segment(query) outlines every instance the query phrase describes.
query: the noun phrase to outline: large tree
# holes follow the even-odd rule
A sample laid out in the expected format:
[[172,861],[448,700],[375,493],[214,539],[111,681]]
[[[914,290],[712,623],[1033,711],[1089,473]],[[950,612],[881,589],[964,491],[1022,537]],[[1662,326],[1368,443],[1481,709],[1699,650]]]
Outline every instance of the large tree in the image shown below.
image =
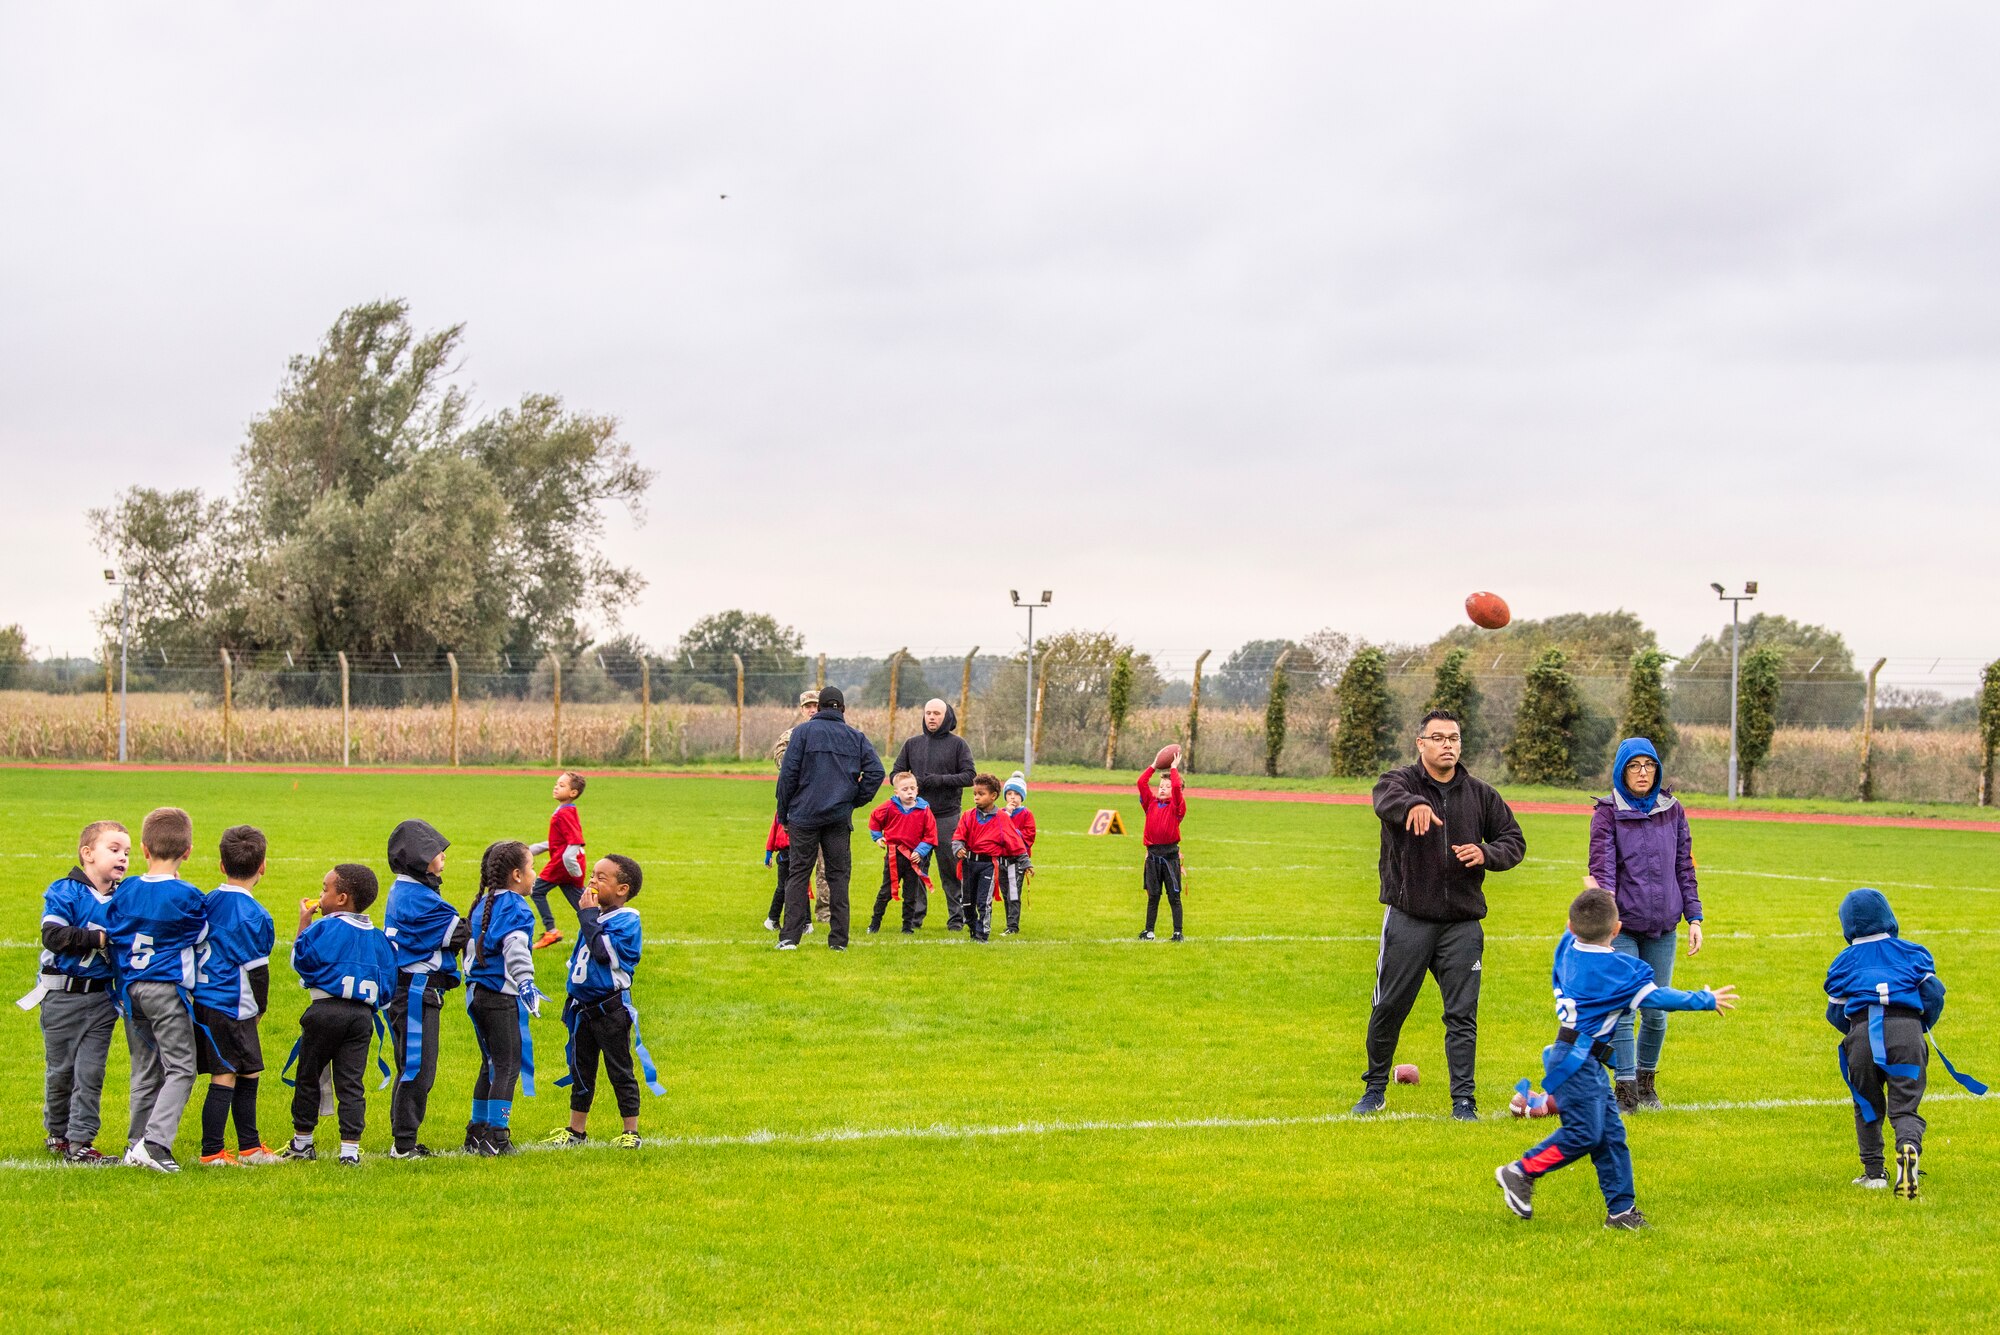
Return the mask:
[[554,395],[529,394],[515,407],[473,422],[464,392],[449,382],[462,326],[419,336],[402,301],[382,301],[344,311],[314,353],[293,358],[274,405],[252,422],[237,457],[239,483],[234,496],[212,499],[195,490],[130,489],[91,516],[102,548],[135,580],[135,638],[153,645],[326,654],[339,650],[432,661],[448,648],[471,655],[544,646],[572,651],[588,641],[589,620],[613,621],[642,581],[601,554],[605,502],[622,503],[636,514],[653,475],[634,461],[612,418],[566,412]]
[[[684,633],[676,650],[674,672],[694,681],[709,683],[733,700],[736,682],[734,654],[743,660],[747,702],[791,702],[807,680],[802,635],[790,626],[782,626],[769,614],[750,614],[737,608],[703,617]],[[886,699],[886,673],[881,695]]]
[[[1741,623],[1742,662],[1756,648],[1772,649],[1777,670],[1786,687],[1776,715],[1776,725],[1851,727],[1859,723],[1864,708],[1865,682],[1841,633],[1822,626],[1798,622],[1781,615],[1760,612]],[[1682,717],[1727,722],[1732,628],[1723,625],[1714,636],[1706,637],[1676,665],[1673,676],[1676,698],[1684,700]]]

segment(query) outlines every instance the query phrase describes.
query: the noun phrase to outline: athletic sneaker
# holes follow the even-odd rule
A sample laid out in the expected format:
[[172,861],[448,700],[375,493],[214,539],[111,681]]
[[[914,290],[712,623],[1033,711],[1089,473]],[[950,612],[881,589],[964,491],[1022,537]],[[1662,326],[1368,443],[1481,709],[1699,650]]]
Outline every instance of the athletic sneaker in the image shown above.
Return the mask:
[[562,933],[554,928],[549,928],[543,932],[533,945],[533,949],[540,950],[553,946],[561,942],[564,938]]
[[309,1162],[316,1161],[317,1156],[315,1146],[311,1145],[300,1146],[292,1142],[279,1152],[279,1158],[284,1161],[299,1162]]
[[1506,1206],[1521,1219],[1533,1219],[1532,1201],[1534,1182],[1516,1163],[1510,1163],[1495,1169],[1495,1178],[1502,1191]]
[[612,1143],[616,1148],[634,1150],[640,1148],[642,1143],[641,1138],[636,1132],[625,1132],[618,1136]]
[[1453,1120],[1476,1122],[1480,1120],[1475,1100],[1470,1097],[1458,1097],[1453,1099],[1453,1104],[1451,1114]]
[[907,926],[901,929],[902,934],[915,934],[916,928]]
[[66,1158],[71,1147],[68,1139],[51,1136],[45,1139],[45,1150],[53,1156],[59,1158]]
[[777,943],[775,949],[781,951],[797,950],[797,943],[781,939]]
[[436,1157],[436,1153],[425,1145],[419,1143],[406,1148],[392,1147],[388,1157],[393,1160],[418,1160]]
[[489,1156],[495,1152],[491,1147],[488,1139],[491,1129],[486,1123],[468,1123],[462,1149],[467,1154],[482,1156]]
[[240,1162],[236,1153],[225,1149],[211,1155],[201,1155],[198,1161],[201,1166],[227,1166],[231,1167],[240,1166]]
[[1386,1105],[1386,1094],[1383,1088],[1368,1087],[1364,1089],[1364,1094],[1351,1110],[1351,1115],[1364,1116],[1382,1111]]
[[775,919],[767,917],[763,924],[764,929],[768,931],[774,931],[778,930],[779,925]]
[[1184,940],[1183,932],[1179,931],[1175,931],[1170,938],[1172,942],[1180,942]]
[[488,1154],[496,1156],[509,1156],[519,1153],[518,1148],[512,1144],[510,1128],[504,1127],[488,1127],[485,1140]]
[[1008,935],[1019,934],[1020,928],[1011,926],[1004,929],[1003,935]]
[[90,1144],[78,1145],[72,1144],[65,1157],[65,1162],[72,1165],[87,1166],[100,1166],[119,1162],[111,1156],[104,1155]]
[[878,934],[880,930],[880,923],[871,923],[867,929],[868,934]]
[[361,1154],[357,1151],[350,1152],[343,1149],[340,1153],[337,1161],[340,1166],[357,1167],[361,1164]]
[[548,1134],[540,1143],[546,1146],[564,1148],[582,1144],[587,1140],[587,1136],[568,1127],[561,1127]]
[[1635,1207],[1617,1214],[1608,1216],[1605,1222],[1605,1228],[1635,1231],[1650,1227],[1650,1221]]
[[1899,1199],[1913,1200],[1917,1198],[1919,1185],[1919,1151],[1915,1145],[1906,1143],[1897,1148],[1897,1171],[1894,1192]]
[[1870,1190],[1885,1189],[1890,1185],[1887,1176],[1883,1174],[1869,1175],[1865,1173],[1852,1179],[1852,1185]]
[[1155,940],[1156,936],[1153,930],[1147,929],[1141,932],[1138,937],[1139,940],[1148,941]]
[[133,1144],[125,1155],[124,1162],[129,1165],[142,1167],[164,1173],[176,1173],[180,1171],[180,1166],[166,1147],[150,1142],[141,1141]]

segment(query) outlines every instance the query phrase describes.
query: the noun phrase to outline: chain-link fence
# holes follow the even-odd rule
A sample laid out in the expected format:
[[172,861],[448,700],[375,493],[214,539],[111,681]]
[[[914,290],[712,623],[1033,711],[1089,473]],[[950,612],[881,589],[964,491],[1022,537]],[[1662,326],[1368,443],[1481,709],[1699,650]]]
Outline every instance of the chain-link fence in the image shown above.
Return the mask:
[[[135,648],[128,658],[123,706],[128,757],[137,762],[346,764],[364,766],[466,764],[687,765],[739,759],[768,761],[774,740],[797,720],[796,693],[825,681],[848,692],[848,718],[892,758],[897,744],[921,727],[921,700],[938,694],[960,710],[960,728],[984,766],[1005,772],[1018,764],[1031,728],[1038,761],[1104,767],[1112,728],[1102,678],[1039,671],[1033,696],[1019,656],[892,655],[881,659],[792,655],[782,660],[613,657],[596,653],[405,664],[390,654],[303,662],[282,655],[246,659]],[[1983,755],[1965,680],[1933,675],[1936,687],[1894,682],[1878,691],[1871,747],[1874,797],[1902,801],[1977,801]],[[116,757],[120,704],[116,657],[17,664],[0,681],[0,754],[24,760],[106,760]],[[1856,797],[1869,684],[1860,674],[1823,675],[1794,667],[1781,680],[1778,731],[1756,782],[1761,796]],[[1237,659],[1234,690],[1206,679],[1193,766],[1199,773],[1251,775],[1267,772],[1268,723],[1263,690],[1274,664]],[[1669,781],[1694,791],[1720,792],[1726,780],[1729,691],[1726,659],[1721,677],[1670,672],[1667,698],[1681,740],[1669,758]],[[1149,660],[1158,689],[1123,720],[1108,759],[1119,769],[1139,768],[1167,741],[1186,742],[1196,711],[1196,656],[1161,655]],[[1338,719],[1336,673],[1293,672],[1277,773],[1290,777],[1326,776]],[[1604,785],[1626,693],[1626,675],[1586,661],[1572,674],[1584,707],[1571,748],[1582,786]],[[1465,761],[1478,772],[1505,779],[1502,753],[1523,693],[1526,663],[1496,656],[1473,674],[1481,702]],[[1399,732],[1409,732],[1435,685],[1429,668],[1406,660],[1389,663],[1388,690]]]

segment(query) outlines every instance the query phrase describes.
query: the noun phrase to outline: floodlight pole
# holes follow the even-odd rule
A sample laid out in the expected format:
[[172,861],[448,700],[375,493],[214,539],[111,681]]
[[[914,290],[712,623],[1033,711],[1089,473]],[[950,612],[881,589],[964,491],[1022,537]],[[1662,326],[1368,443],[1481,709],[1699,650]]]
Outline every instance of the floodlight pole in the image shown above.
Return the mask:
[[128,757],[127,693],[127,669],[129,654],[130,620],[130,590],[135,582],[143,586],[143,582],[120,577],[120,571],[106,569],[103,573],[107,583],[118,585],[121,591],[119,686],[119,717],[117,758],[120,763],[126,762]]
[[1732,595],[1725,592],[1719,583],[1712,583],[1711,588],[1717,593],[1719,600],[1730,602],[1732,607],[1732,625],[1730,699],[1730,723],[1727,786],[1727,800],[1732,804],[1740,797],[1738,744],[1739,716],[1740,602],[1753,600],[1758,585],[1754,581],[1746,583],[1743,594]]
[[1047,608],[1052,596],[1050,591],[1043,591],[1041,601],[1023,602],[1018,591],[1010,591],[1010,599],[1016,607],[1024,609],[1028,614],[1024,727],[1024,749],[1023,778],[1031,777],[1034,757],[1034,644],[1033,615],[1035,610]]

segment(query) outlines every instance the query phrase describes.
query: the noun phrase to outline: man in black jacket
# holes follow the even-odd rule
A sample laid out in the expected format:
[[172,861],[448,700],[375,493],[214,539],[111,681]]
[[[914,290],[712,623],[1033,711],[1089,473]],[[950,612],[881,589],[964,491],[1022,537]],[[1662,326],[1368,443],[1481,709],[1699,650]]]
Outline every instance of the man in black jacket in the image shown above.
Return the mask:
[[1485,904],[1482,886],[1485,871],[1506,871],[1523,861],[1526,840],[1510,808],[1492,787],[1473,777],[1457,764],[1462,742],[1460,724],[1450,711],[1434,710],[1426,715],[1418,727],[1418,763],[1383,774],[1373,790],[1374,809],[1381,822],[1379,869],[1381,902],[1386,906],[1367,1039],[1368,1065],[1363,1096],[1352,1111],[1365,1115],[1382,1110],[1400,1030],[1428,972],[1436,977],[1442,997],[1453,1118],[1477,1120],[1474,1074]]
[[777,816],[790,838],[784,916],[777,949],[796,949],[810,913],[808,888],[816,859],[823,855],[830,908],[828,947],[844,951],[849,937],[849,889],[852,866],[852,811],[871,802],[885,779],[882,762],[865,735],[845,722],[843,693],[830,686],[820,692],[818,713],[792,730],[776,788]]
[[[969,745],[954,733],[957,722],[955,712],[944,700],[933,698],[923,707],[924,732],[906,740],[897,755],[894,772],[910,771],[918,779],[920,797],[932,807],[941,840],[947,843],[961,813],[962,791],[972,783],[977,772]],[[955,860],[946,855],[937,859],[938,876],[943,885],[948,912],[947,929],[957,931],[964,927],[964,909]]]

